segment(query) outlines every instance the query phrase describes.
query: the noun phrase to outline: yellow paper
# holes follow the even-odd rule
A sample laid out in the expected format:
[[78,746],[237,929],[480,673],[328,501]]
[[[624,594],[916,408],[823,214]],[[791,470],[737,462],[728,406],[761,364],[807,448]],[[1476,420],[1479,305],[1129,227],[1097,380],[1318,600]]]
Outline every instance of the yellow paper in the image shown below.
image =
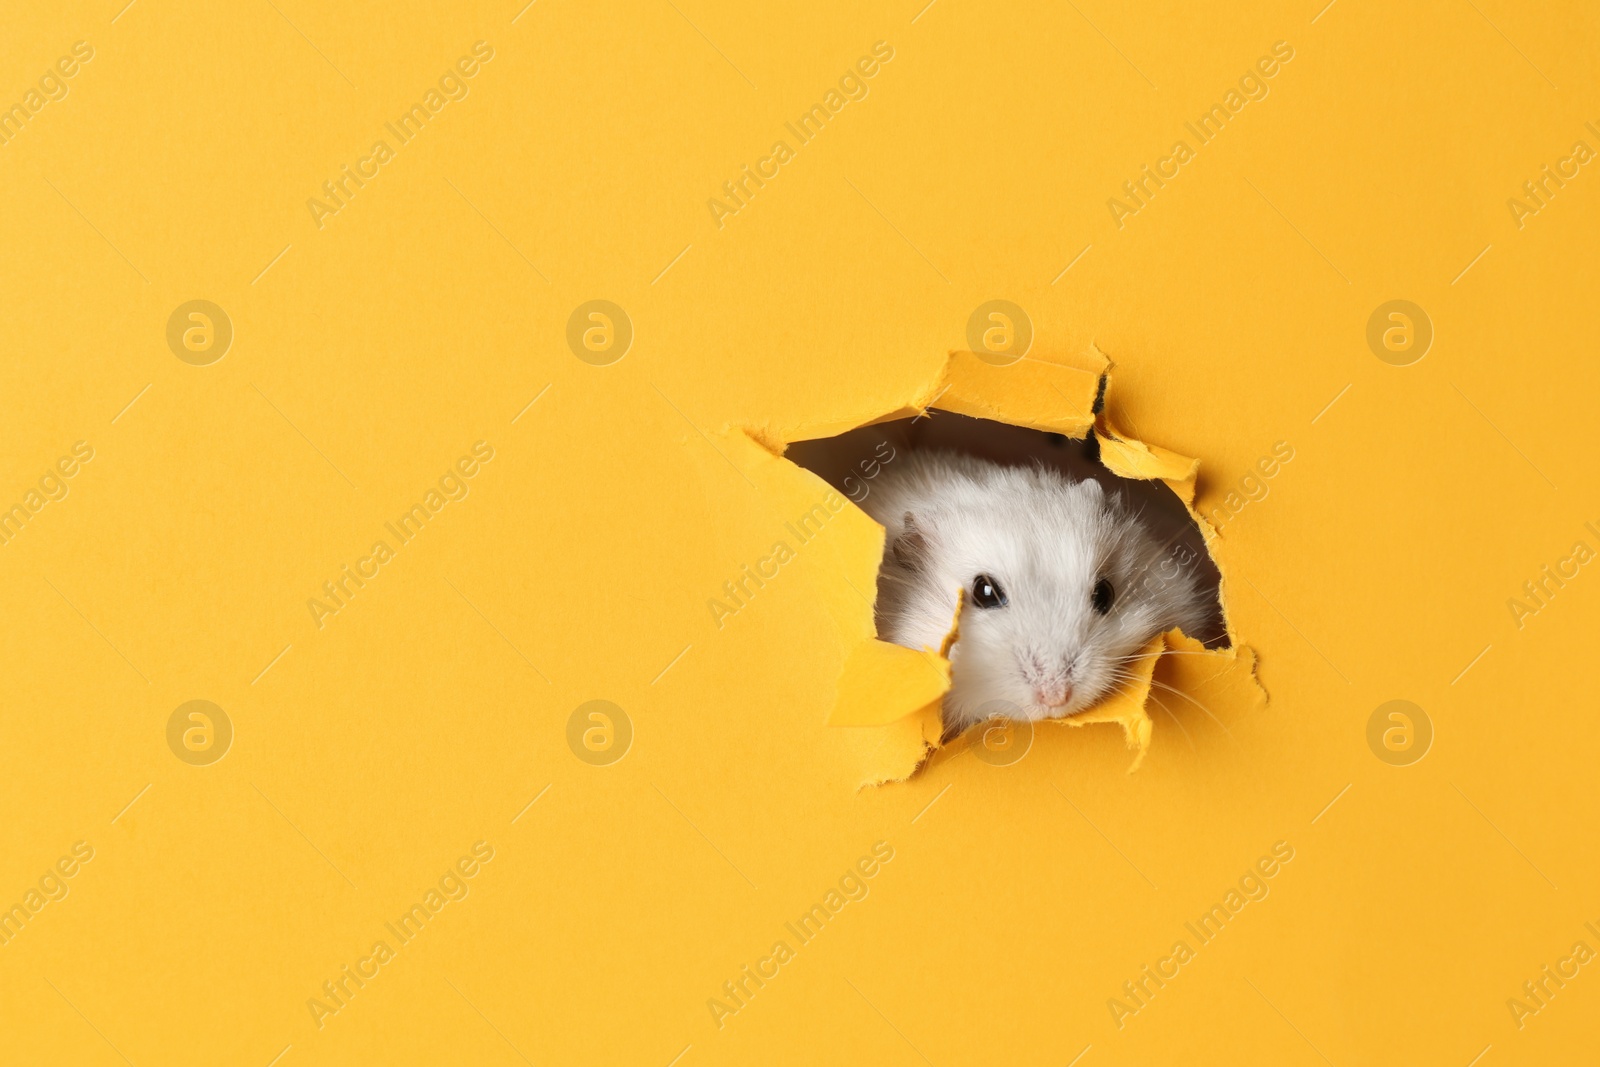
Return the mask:
[[[1592,357],[1599,27],[1580,4],[1292,5],[724,3],[214,4],[8,4],[0,48],[0,312],[0,598],[0,1063],[93,1065],[716,1064],[1568,1064],[1593,1058],[1600,944],[1590,649],[1600,616],[1600,485],[1589,447],[1600,374]],[[898,419],[954,412],[1097,441],[1111,470],[1168,484],[1192,508],[1220,570],[1232,652],[1165,636],[1143,684],[1070,727],[939,743],[944,657],[871,643],[880,529],[789,455],[800,443]]]

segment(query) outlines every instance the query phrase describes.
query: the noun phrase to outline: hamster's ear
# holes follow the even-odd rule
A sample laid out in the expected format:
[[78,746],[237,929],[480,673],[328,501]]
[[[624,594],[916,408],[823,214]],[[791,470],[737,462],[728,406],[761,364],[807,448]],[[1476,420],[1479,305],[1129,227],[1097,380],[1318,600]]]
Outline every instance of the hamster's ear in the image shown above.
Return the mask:
[[1106,498],[1105,491],[1098,480],[1086,477],[1072,483],[1071,491],[1084,497],[1086,501],[1093,505],[1097,504],[1104,505]]
[[908,511],[902,516],[902,531],[892,539],[889,546],[889,552],[898,564],[910,571],[921,570],[928,557],[928,546],[926,536],[917,523],[914,514]]

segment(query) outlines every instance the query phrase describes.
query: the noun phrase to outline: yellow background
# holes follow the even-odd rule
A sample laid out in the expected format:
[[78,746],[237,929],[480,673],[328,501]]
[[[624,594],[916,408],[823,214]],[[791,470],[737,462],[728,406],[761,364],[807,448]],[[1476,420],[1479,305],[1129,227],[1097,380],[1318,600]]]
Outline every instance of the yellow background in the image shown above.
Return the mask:
[[[1600,920],[1592,650],[1600,583],[1587,567],[1519,630],[1506,602],[1600,523],[1593,445],[1597,192],[1591,164],[1519,229],[1505,203],[1600,121],[1591,8],[1488,0],[1124,6],[1110,3],[725,3],[365,5],[70,0],[7,10],[0,103],[16,101],[80,39],[95,55],[0,153],[0,500],[9,508],[80,439],[96,456],[0,552],[5,693],[0,718],[0,902],[16,902],[78,840],[96,854],[0,953],[0,1060],[69,1063],[886,1063],[1577,1063],[1594,1053],[1600,982],[1591,963],[1519,1030],[1505,1003]],[[965,342],[971,310],[999,296],[1028,310],[1036,357],[1076,363],[1095,343],[1117,362],[1113,410],[1141,438],[1202,460],[1199,508],[1208,513],[1280,439],[1297,454],[1226,528],[1220,550],[1234,630],[1259,654],[1268,707],[1220,726],[1185,704],[1133,776],[1115,727],[1049,731],[1012,767],[952,759],[906,784],[857,793],[826,720],[844,647],[821,599],[839,580],[822,553],[802,557],[719,631],[705,602],[780,536],[781,521],[706,438],[728,425],[792,425],[893,409]],[[305,605],[479,439],[496,449],[470,486],[321,630]],[[1120,1030],[1106,1006],[1279,840],[1296,850],[1270,887]],[[706,1005],[879,840],[895,850],[869,887],[719,1030]],[[480,39],[495,58],[321,230],[305,205]],[[1295,58],[1120,230],[1105,204],[1281,39]],[[495,858],[321,1030],[305,1005],[481,839]],[[881,39],[895,58],[720,230],[706,204]],[[589,699],[614,700],[633,722],[632,750],[610,767],[581,763],[565,743],[568,715]],[[567,316],[594,297],[625,307],[637,336],[621,362],[596,368],[567,349]],[[1394,297],[1419,303],[1437,331],[1424,360],[1394,368],[1367,348],[1367,316]],[[1421,763],[1393,768],[1367,748],[1368,716],[1395,697],[1421,705],[1437,735]],[[191,698],[217,702],[236,729],[225,759],[191,767],[166,747],[167,717]],[[191,367],[166,347],[167,317],[192,298],[225,308],[236,336],[221,362]]]

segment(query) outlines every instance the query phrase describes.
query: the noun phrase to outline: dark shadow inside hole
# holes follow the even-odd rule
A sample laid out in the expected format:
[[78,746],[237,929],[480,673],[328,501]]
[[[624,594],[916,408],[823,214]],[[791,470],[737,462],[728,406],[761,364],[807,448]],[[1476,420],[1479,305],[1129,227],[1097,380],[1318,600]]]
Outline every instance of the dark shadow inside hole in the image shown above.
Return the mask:
[[882,473],[886,444],[897,456],[903,451],[949,450],[1012,466],[1040,465],[1058,470],[1073,480],[1092,478],[1108,493],[1123,494],[1135,509],[1143,508],[1141,520],[1156,538],[1195,569],[1210,610],[1204,632],[1189,634],[1211,649],[1229,646],[1220,599],[1220,574],[1207,549],[1196,522],[1177,495],[1163,482],[1122,478],[1100,463],[1099,442],[1093,432],[1082,439],[936,410],[926,415],[861,427],[834,437],[796,442],[788,446],[785,457],[822,478],[858,505],[871,493],[873,481]]

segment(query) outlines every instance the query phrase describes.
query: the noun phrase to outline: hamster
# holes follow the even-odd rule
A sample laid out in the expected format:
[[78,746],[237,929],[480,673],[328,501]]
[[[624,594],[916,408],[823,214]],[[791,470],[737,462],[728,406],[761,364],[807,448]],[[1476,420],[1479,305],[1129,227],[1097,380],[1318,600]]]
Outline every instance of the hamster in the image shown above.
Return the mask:
[[1213,609],[1194,566],[1176,566],[1168,546],[1151,534],[1125,500],[1091,479],[1074,481],[1045,467],[1013,467],[950,452],[916,452],[885,468],[862,508],[887,530],[875,617],[880,639],[913,648],[940,648],[960,603],[959,636],[951,652],[952,685],[942,704],[947,737],[988,718],[1037,720],[1070,716],[1089,707],[1114,689],[1150,638],[1177,626],[1193,636],[1206,626]]

